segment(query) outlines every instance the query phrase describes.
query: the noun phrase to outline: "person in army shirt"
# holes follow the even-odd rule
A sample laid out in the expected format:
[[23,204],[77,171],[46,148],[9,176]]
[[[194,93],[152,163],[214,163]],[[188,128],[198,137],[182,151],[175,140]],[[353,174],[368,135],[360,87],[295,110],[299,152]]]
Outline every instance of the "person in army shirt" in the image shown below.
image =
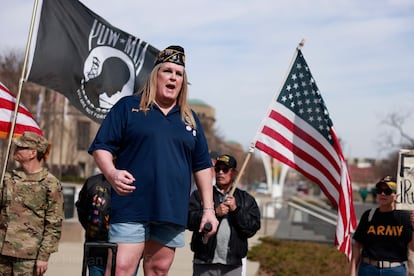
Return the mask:
[[42,275],[47,271],[50,254],[57,251],[61,233],[63,217],[63,197],[61,185],[58,179],[50,173],[41,163],[46,160],[50,149],[50,144],[44,137],[32,132],[25,132],[21,137],[13,139],[14,149],[13,159],[19,163],[20,167],[5,174],[3,184],[0,188],[1,195],[0,200],[0,275]]
[[363,213],[353,236],[353,245],[350,276],[358,275],[363,276],[380,275],[385,276],[389,275],[396,276],[407,276],[407,271],[408,249],[414,251],[414,237],[413,233],[414,225],[414,211],[410,210],[400,210],[396,209],[397,191],[397,184],[396,179],[390,176],[386,176],[379,181],[375,187],[377,196],[376,201],[379,203],[379,207],[375,207],[367,210]]

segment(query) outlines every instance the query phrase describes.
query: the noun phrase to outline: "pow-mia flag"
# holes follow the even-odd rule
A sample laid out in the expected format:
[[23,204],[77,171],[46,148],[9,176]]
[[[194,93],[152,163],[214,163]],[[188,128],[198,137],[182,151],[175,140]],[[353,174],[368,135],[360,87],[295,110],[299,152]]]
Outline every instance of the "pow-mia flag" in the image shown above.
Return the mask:
[[57,91],[67,97],[73,105],[93,120],[99,123],[103,120],[110,109],[120,98],[132,94],[141,88],[153,67],[159,50],[144,41],[129,34],[113,26],[78,1],[74,0],[44,0],[39,2],[40,15],[36,16],[34,35],[31,42],[31,51],[26,79]]

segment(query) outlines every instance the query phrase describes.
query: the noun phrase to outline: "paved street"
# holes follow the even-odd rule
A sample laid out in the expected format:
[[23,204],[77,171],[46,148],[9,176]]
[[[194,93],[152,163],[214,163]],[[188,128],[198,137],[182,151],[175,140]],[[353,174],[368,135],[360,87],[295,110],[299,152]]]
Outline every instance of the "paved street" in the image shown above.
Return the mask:
[[[74,218],[65,220],[60,244],[59,248],[59,252],[52,254],[49,264],[47,275],[56,276],[54,275],[65,276],[81,275],[83,251],[83,237],[84,233],[79,223],[75,214]],[[260,243],[259,238],[263,236],[274,236],[280,221],[270,218],[265,217],[275,217],[274,209],[271,206],[269,196],[257,195],[256,199],[263,212],[262,226],[258,233],[248,241],[250,246]],[[181,276],[192,275],[192,253],[189,247],[191,236],[191,232],[186,232],[186,247],[177,249],[174,262],[171,269],[170,275],[179,275]],[[356,214],[358,220],[364,211],[377,205],[370,202],[363,203],[357,200],[354,205]],[[247,267],[246,276],[255,276],[259,268],[259,263],[247,261]],[[138,276],[144,275],[142,269],[140,268]]]
[[[83,238],[84,232],[76,218],[65,220],[62,235],[62,239],[57,253],[52,254],[49,264],[49,269],[45,275],[54,276],[68,276],[81,275],[83,251]],[[182,276],[192,275],[192,253],[189,247],[189,242],[191,238],[191,232],[187,231],[186,234],[186,246],[183,248],[177,249],[175,259],[169,274],[173,276],[177,275]],[[264,230],[268,233],[274,233],[276,229],[277,223],[275,220],[266,220],[265,226],[253,237],[249,241],[250,246],[258,243],[258,237],[265,235]],[[254,276],[258,270],[259,263],[247,261],[247,267],[246,276]],[[143,275],[142,270],[140,268],[138,275]]]

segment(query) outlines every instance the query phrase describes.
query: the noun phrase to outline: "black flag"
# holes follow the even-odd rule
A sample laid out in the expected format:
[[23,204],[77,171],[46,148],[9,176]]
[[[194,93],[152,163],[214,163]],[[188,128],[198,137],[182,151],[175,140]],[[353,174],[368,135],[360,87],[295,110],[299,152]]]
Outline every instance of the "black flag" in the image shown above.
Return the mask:
[[159,50],[144,41],[125,32],[113,26],[78,1],[72,0],[44,0],[39,2],[40,19],[37,15],[36,29],[32,41],[32,53],[30,57],[27,76],[27,80],[47,87],[57,91],[67,97],[73,105],[93,120],[99,123],[103,120],[110,109],[120,98],[132,94],[141,88],[153,67]]

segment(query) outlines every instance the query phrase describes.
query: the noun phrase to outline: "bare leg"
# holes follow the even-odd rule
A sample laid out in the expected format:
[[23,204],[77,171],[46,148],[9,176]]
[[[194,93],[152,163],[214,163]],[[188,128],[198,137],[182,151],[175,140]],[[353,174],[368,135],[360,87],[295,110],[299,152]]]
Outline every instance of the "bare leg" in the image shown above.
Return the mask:
[[[144,247],[144,243],[118,243],[118,247],[116,261],[116,275],[125,276],[134,275],[142,254]],[[111,276],[111,261],[112,255],[110,251],[108,255],[108,260],[106,268],[105,276]]]
[[161,244],[152,240],[148,240],[145,245],[143,265],[144,271],[145,276],[158,276],[167,275],[174,259],[175,252],[175,248],[168,247]]

